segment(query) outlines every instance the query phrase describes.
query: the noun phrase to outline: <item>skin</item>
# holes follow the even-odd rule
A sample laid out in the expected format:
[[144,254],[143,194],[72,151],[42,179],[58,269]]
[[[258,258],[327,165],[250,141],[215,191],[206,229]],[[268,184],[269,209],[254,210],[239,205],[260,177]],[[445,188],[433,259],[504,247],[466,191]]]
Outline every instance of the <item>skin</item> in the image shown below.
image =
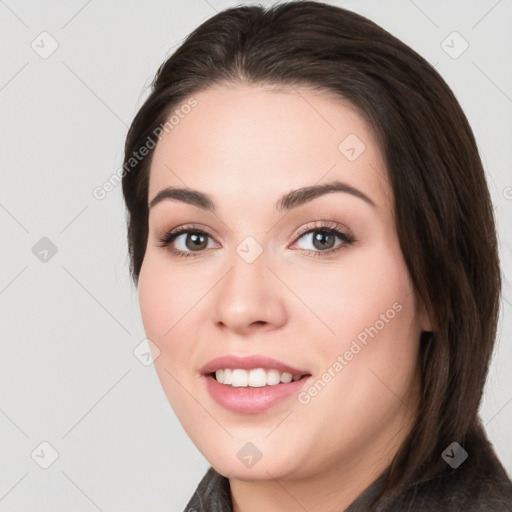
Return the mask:
[[[349,104],[319,91],[238,84],[218,86],[193,95],[199,104],[157,144],[150,171],[148,203],[165,187],[188,187],[210,194],[218,207],[215,214],[178,200],[165,200],[150,209],[148,242],[139,280],[139,300],[146,336],[161,350],[154,363],[161,383],[176,414],[191,439],[217,471],[229,477],[235,512],[276,511],[339,511],[346,507],[385,470],[414,424],[419,398],[418,344],[421,331],[432,328],[414,291],[395,231],[392,194],[381,152],[368,125]],[[262,413],[245,414],[228,411],[210,397],[199,369],[212,359],[223,354],[268,355],[311,373],[315,382],[331,367],[331,381],[305,405],[295,395]],[[325,194],[285,213],[274,207],[281,195],[301,187],[340,180],[368,195],[376,206],[344,191]],[[165,232],[194,222],[211,237],[207,248],[186,259],[157,244]],[[296,237],[302,227],[316,228],[321,220],[346,226],[357,240],[326,256],[310,236]],[[332,370],[333,363],[350,348],[352,341],[397,302],[402,309],[338,372]],[[235,250],[247,235],[257,240],[264,252],[252,263],[247,263]],[[352,162],[337,148],[348,134],[354,134],[366,145],[363,153]],[[249,441],[263,454],[255,465],[246,468],[236,454]],[[172,247],[194,252],[185,245],[185,234]]]

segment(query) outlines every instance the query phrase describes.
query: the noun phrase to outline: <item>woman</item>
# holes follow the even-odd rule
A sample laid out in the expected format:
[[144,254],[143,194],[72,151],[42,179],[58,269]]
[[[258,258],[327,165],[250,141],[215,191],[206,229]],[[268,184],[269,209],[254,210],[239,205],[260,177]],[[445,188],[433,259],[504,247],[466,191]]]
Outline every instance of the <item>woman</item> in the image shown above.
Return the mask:
[[158,70],[151,94],[136,116],[126,139],[123,190],[128,212],[128,235],[132,275],[138,287],[144,329],[158,355],[155,364],[162,386],[184,429],[211,465],[185,510],[250,512],[254,510],[294,511],[512,510],[512,484],[482,429],[478,410],[495,339],[501,282],[492,205],[473,134],[450,88],[423,58],[372,22],[347,10],[307,0],[268,7],[248,6],[225,10],[200,25]]

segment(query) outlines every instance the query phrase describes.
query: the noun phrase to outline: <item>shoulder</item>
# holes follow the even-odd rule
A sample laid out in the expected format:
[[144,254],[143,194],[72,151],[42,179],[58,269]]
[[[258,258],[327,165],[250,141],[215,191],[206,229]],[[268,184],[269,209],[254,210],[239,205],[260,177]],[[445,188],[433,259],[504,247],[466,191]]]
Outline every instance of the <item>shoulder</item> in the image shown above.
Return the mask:
[[471,512],[489,511],[496,512],[512,512],[512,483],[485,434],[481,432],[468,440],[464,447],[467,453],[467,458],[460,466],[453,468],[447,464],[443,472],[434,478],[411,486],[406,491],[378,507],[378,512],[416,511]]

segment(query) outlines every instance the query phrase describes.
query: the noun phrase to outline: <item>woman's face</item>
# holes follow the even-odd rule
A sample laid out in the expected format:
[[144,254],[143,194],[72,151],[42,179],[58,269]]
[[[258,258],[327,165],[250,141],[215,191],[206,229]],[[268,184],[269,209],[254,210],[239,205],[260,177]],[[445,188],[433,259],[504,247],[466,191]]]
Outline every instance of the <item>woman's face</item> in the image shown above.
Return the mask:
[[[411,428],[419,394],[418,344],[421,331],[431,328],[416,299],[394,226],[393,197],[380,151],[367,124],[349,105],[307,89],[274,91],[246,84],[206,90],[194,96],[194,108],[182,109],[156,147],[150,171],[148,204],[164,189],[188,189],[208,196],[207,200],[173,190],[150,208],[148,242],[139,280],[140,307],[146,335],[161,351],[154,363],[166,395],[188,435],[212,465],[221,473],[240,480],[299,479],[328,471],[349,473],[359,470],[369,474],[384,469]],[[211,374],[219,368],[219,378],[231,378],[231,384],[216,382]],[[168,233],[182,228],[188,232],[167,237],[167,246],[159,246]],[[253,356],[273,359],[238,360]],[[229,359],[208,364],[223,356]]]

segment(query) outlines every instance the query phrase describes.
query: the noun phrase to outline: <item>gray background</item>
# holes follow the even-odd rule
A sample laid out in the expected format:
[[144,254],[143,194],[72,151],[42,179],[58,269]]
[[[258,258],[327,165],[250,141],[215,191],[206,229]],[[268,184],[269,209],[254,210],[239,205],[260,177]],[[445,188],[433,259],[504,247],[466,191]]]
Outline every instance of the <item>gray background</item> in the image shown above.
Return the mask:
[[[137,294],[129,276],[121,186],[116,187],[101,201],[91,193],[121,167],[124,138],[129,124],[148,93],[148,86],[158,66],[194,27],[218,11],[238,2],[209,0],[135,2],[122,0],[47,2],[0,0],[0,227],[1,239],[0,292],[0,511],[175,511],[183,509],[208,465],[181,428],[161,388],[153,366],[146,366],[132,353],[145,338],[138,307]],[[499,226],[504,279],[511,278],[512,163],[512,2],[508,0],[455,1],[361,0],[332,3],[366,15],[403,40],[436,66],[456,94],[473,127],[486,168]],[[512,292],[506,279],[499,337],[480,415],[508,472],[512,475],[512,371]],[[47,237],[58,250],[53,254],[43,237]],[[466,43],[470,46],[456,59]],[[59,47],[48,56],[53,44]]]

